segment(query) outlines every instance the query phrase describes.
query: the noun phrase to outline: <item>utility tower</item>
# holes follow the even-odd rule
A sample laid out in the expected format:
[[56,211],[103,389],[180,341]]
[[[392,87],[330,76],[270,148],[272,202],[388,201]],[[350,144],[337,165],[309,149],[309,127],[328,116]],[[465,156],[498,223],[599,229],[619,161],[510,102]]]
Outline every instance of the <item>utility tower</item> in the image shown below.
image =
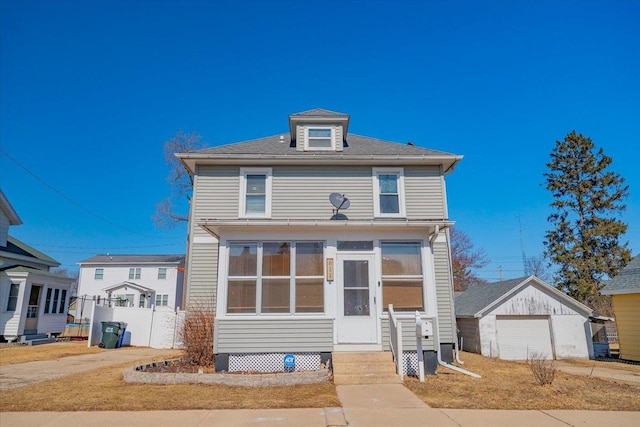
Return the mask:
[[522,254],[522,258],[524,274],[525,276],[529,276],[530,275],[526,256],[525,252],[525,248],[523,236],[523,231],[520,218],[520,215],[516,215],[516,219],[518,220],[520,237],[521,248]]

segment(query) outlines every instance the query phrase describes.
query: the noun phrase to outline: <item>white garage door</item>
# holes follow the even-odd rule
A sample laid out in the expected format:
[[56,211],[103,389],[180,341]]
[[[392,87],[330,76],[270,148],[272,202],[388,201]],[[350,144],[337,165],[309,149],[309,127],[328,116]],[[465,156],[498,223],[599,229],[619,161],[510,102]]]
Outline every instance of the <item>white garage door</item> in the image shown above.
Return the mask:
[[548,359],[552,359],[553,355],[550,332],[549,318],[543,317],[511,316],[513,317],[497,317],[496,321],[497,333],[497,338],[500,358],[508,360],[526,360],[528,355],[535,353],[542,355]]

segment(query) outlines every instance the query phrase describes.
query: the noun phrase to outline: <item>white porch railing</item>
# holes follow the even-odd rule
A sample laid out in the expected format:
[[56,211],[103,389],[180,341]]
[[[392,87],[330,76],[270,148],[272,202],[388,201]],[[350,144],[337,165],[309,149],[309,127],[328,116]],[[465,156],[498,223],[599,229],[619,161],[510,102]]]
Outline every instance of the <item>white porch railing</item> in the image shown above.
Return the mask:
[[404,370],[403,361],[402,334],[402,326],[401,321],[397,318],[393,309],[393,305],[390,303],[388,308],[389,318],[390,345],[396,367],[397,372],[400,378],[400,381],[403,382],[403,368]]

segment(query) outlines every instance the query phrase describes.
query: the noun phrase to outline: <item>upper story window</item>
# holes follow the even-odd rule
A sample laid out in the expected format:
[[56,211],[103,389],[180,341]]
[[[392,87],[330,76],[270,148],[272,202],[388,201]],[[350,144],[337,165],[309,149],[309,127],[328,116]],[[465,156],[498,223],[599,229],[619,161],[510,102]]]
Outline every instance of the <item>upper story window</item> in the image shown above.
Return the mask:
[[141,278],[141,268],[139,267],[135,268],[129,268],[129,278],[130,280],[139,279]]
[[239,217],[265,217],[267,218],[271,216],[271,190],[272,172],[271,168],[241,168],[240,175],[240,204]]
[[157,278],[161,280],[166,279],[167,275],[167,268],[165,267],[161,267],[159,268],[158,269],[158,274]]
[[375,216],[380,217],[406,217],[404,202],[404,174],[402,168],[373,168],[374,206]]
[[96,268],[94,274],[94,279],[97,280],[102,280],[104,275],[104,269],[102,268]]
[[313,151],[314,150],[335,150],[335,131],[333,127],[307,127],[305,130],[305,150]]

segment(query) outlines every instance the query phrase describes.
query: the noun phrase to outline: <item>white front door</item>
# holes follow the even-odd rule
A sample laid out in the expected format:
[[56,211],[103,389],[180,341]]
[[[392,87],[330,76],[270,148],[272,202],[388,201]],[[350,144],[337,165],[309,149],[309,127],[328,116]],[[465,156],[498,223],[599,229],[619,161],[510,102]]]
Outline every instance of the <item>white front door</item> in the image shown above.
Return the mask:
[[346,255],[338,255],[337,271],[338,297],[338,323],[337,327],[339,343],[369,344],[377,342],[377,313],[375,293],[375,256],[362,254]]

